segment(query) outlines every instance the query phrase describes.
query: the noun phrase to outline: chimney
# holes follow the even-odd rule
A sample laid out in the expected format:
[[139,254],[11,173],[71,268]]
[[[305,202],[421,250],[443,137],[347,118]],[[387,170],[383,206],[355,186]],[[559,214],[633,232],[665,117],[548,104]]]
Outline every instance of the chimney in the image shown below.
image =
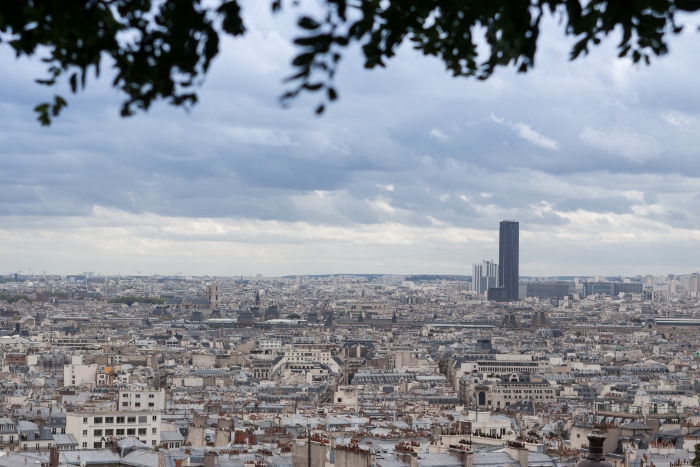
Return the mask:
[[468,451],[464,457],[464,467],[473,467],[473,451]]
[[521,467],[528,467],[528,450],[525,448],[519,448],[517,452],[518,456],[518,461]]
[[589,446],[587,457],[577,463],[577,467],[612,467],[611,463],[606,461],[603,451],[603,447],[606,436],[600,429],[594,429],[590,435],[588,435]]
[[53,445],[50,449],[49,462],[49,466],[52,467],[58,467],[59,465],[59,452],[57,447]]
[[204,453],[204,454],[202,463],[204,467],[215,467],[218,463],[218,456],[216,452],[210,451],[208,451]]

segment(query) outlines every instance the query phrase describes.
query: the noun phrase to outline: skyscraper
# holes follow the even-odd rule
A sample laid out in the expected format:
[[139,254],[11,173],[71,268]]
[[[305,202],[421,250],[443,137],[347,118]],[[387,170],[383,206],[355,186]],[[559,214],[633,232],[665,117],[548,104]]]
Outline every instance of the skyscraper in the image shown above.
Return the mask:
[[519,222],[505,220],[500,222],[499,245],[499,279],[498,283],[499,287],[506,289],[505,295],[509,301],[516,301],[518,297],[519,273]]
[[490,288],[498,287],[498,265],[490,261],[485,260],[482,262],[473,264],[472,275],[472,290],[473,290],[480,294],[485,292]]
[[488,299],[501,302],[512,301],[518,301],[519,279],[519,223],[516,221],[509,221],[505,220],[500,222],[499,243],[499,253],[498,284],[498,288],[489,288],[487,292]]

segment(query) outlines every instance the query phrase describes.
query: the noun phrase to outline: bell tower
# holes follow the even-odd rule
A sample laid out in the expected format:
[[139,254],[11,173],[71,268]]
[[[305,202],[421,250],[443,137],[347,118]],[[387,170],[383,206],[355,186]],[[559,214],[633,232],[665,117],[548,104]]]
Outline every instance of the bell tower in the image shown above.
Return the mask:
[[221,290],[219,282],[214,282],[206,287],[206,296],[209,301],[209,305],[211,309],[217,309],[220,307],[221,299]]

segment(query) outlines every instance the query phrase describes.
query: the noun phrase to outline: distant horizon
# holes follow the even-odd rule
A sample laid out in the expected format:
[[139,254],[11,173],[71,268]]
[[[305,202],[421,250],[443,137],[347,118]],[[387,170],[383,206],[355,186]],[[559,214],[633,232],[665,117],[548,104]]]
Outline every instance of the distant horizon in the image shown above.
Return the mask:
[[[191,277],[196,278],[218,278],[251,280],[260,279],[297,279],[301,277],[314,278],[345,276],[367,277],[400,276],[404,278],[417,278],[426,277],[426,280],[455,278],[456,279],[471,279],[472,275],[452,274],[411,274],[389,273],[336,273],[314,274],[287,274],[278,276],[274,275],[263,275],[257,278],[257,274],[252,275],[248,274],[226,275],[200,274],[160,274],[156,273],[150,274],[103,274],[95,272],[85,271],[94,274],[86,277],[108,277],[139,278],[146,277],[179,278]],[[600,276],[607,280],[616,279],[635,279],[640,275],[643,279],[647,276],[658,277],[668,277],[669,274],[651,274],[617,275],[559,275],[545,276],[521,275],[518,279],[556,279],[563,280],[588,279]],[[44,274],[19,274],[19,278],[26,279],[50,277],[71,277],[84,276],[85,272],[81,273],[48,273]],[[688,273],[674,274],[672,276],[686,276],[697,272],[693,271]],[[0,277],[9,278],[16,273],[1,274]]]

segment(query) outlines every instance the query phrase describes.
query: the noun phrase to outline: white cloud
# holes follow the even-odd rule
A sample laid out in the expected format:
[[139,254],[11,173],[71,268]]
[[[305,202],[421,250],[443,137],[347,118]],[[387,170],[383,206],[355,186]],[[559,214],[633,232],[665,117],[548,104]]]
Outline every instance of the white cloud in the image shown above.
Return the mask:
[[633,162],[640,163],[644,161],[658,157],[661,152],[661,144],[655,137],[628,130],[623,130],[615,129],[608,131],[602,131],[586,126],[579,135],[580,140],[587,144],[615,155],[623,157]]
[[377,188],[378,187],[383,190],[393,192],[394,190],[394,185],[385,185],[377,184]]
[[445,141],[449,138],[448,137],[444,132],[438,129],[434,128],[430,130],[429,134],[431,137],[440,141]]
[[700,128],[700,118],[695,115],[691,115],[681,112],[675,111],[671,111],[662,115],[662,118],[668,123],[682,129],[692,129],[696,131]]
[[488,118],[495,123],[507,125],[518,137],[538,146],[543,148],[552,150],[559,149],[560,145],[556,140],[545,136],[533,129],[530,125],[520,122],[515,123],[505,122],[502,117],[497,117],[492,112]]
[[290,146],[298,146],[298,144],[292,140],[288,131],[278,131],[271,129],[263,128],[229,127],[223,130],[223,133],[229,137],[234,141],[238,143],[277,147]]
[[546,137],[535,130],[529,125],[520,122],[515,124],[510,125],[519,137],[534,144],[543,148],[552,150],[557,149],[561,146],[559,144],[556,140]]
[[375,209],[381,211],[392,214],[395,212],[395,208],[391,206],[389,202],[381,198],[376,199],[371,201],[368,201],[371,206]]

